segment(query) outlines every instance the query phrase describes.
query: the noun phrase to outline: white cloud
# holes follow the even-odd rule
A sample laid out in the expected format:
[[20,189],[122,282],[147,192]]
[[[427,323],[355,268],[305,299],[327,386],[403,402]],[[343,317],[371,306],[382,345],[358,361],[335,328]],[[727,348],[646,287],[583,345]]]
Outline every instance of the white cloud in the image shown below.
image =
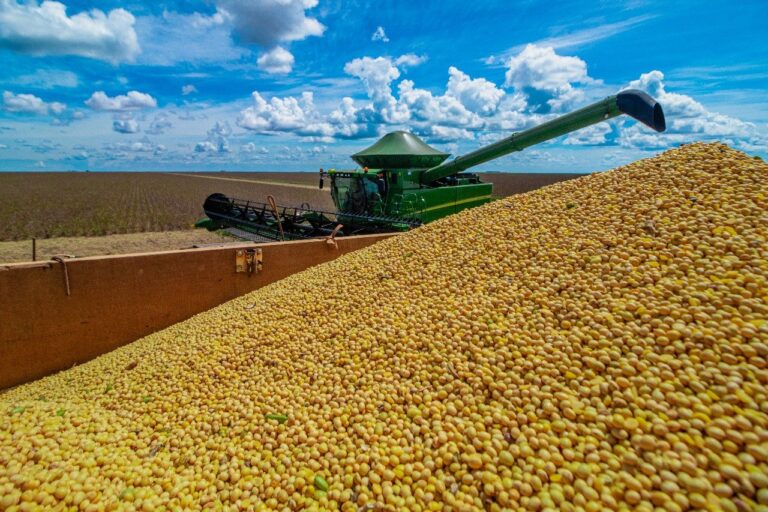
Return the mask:
[[317,19],[307,16],[307,10],[317,6],[318,0],[217,0],[217,6],[220,13],[229,19],[233,25],[237,34],[242,41],[249,43],[255,43],[263,47],[271,47],[276,43],[302,40],[311,36],[321,36],[326,28]]
[[45,115],[49,114],[56,115],[62,114],[66,108],[65,104],[57,102],[46,102],[40,98],[31,94],[15,94],[9,91],[3,91],[3,109],[10,112]]
[[279,131],[289,131],[297,129],[303,125],[307,118],[307,110],[312,109],[312,93],[305,92],[300,100],[293,97],[280,98],[274,97],[267,101],[255,90],[252,94],[253,105],[241,111],[236,125],[247,129],[260,132]]
[[20,4],[13,0],[0,0],[0,46],[19,52],[35,55],[76,55],[114,62],[133,61],[140,50],[134,26],[135,18],[131,13],[123,9],[115,9],[106,14],[98,9],[67,16],[65,4],[55,1],[45,1],[40,4],[35,0],[30,0]]
[[427,56],[423,55],[420,56],[415,54],[410,53],[402,55],[396,59],[395,58],[394,64],[402,68],[413,67],[417,66],[427,61]]
[[400,77],[400,72],[397,67],[389,57],[379,57],[375,58],[367,57],[357,58],[345,64],[344,71],[348,74],[356,77],[360,79],[364,85],[369,96],[375,102],[386,103],[391,96],[390,86],[392,82]]
[[450,95],[456,98],[469,110],[484,115],[492,114],[497,110],[499,103],[506,93],[502,90],[497,88],[495,84],[483,78],[472,79],[466,74],[452,66],[449,69],[449,80],[447,85],[446,94]]
[[[357,138],[377,135],[388,126],[409,128],[428,136],[435,141],[442,141],[473,137],[472,132],[491,125],[491,121],[483,118],[495,115],[506,95],[491,82],[484,79],[475,79],[451,66],[445,94],[437,95],[425,89],[418,89],[412,80],[404,80],[398,84],[396,97],[393,93],[393,83],[402,76],[397,61],[403,65],[414,64],[414,55],[396,59],[385,57],[363,57],[352,60],[345,65],[345,72],[358,78],[364,87],[370,102],[359,105],[350,97],[344,97],[336,109],[325,115],[315,109],[312,93],[306,92],[300,97],[273,97],[267,100],[258,92],[252,93],[254,105],[240,112],[238,126],[261,133],[288,133],[325,140],[330,137],[343,138]],[[518,95],[505,102],[508,107],[520,110],[521,101]]]
[[140,131],[140,127],[135,119],[117,119],[113,121],[113,131],[120,133],[127,134],[131,134],[136,133]]
[[48,104],[50,112],[55,115],[59,115],[62,114],[67,107],[63,103],[57,102],[52,102]]
[[244,45],[255,44],[269,51],[259,58],[259,67],[273,73],[288,73],[293,63],[293,57],[284,46],[288,42],[302,40],[311,36],[321,36],[326,28],[316,19],[307,15],[306,11],[317,5],[317,0],[214,0],[217,10],[212,16],[195,12],[190,14],[166,11],[160,16],[141,16],[137,20],[135,25],[144,49],[140,63],[165,66],[180,62],[206,62],[217,63],[238,61],[252,56],[251,50]]
[[214,153],[218,152],[218,147],[213,143],[209,141],[204,141],[200,142],[195,145],[194,152],[204,153],[209,152]]
[[233,133],[231,127],[227,121],[222,122],[217,121],[212,128],[208,131],[206,140],[198,143],[194,146],[194,151],[200,153],[214,153],[221,154],[230,152],[228,137]]
[[[606,89],[605,85],[587,74],[586,63],[577,57],[559,56],[551,48],[528,47],[511,60],[507,80],[513,89],[508,92],[485,78],[472,77],[453,66],[449,68],[446,86],[442,93],[417,87],[413,80],[402,79],[403,67],[410,59],[365,56],[349,61],[344,68],[346,73],[360,80],[367,96],[367,101],[344,96],[335,109],[321,111],[315,106],[313,93],[305,92],[300,96],[264,97],[260,92],[253,92],[253,105],[241,111],[237,124],[245,129],[264,134],[287,133],[310,140],[371,137],[397,129],[410,130],[427,138],[428,142],[445,144],[474,139],[476,145],[486,144],[554,118],[558,110],[580,107],[592,100],[591,88]],[[742,148],[764,148],[766,138],[752,125],[731,117],[709,112],[690,97],[665,91],[660,72],[653,72],[630,84],[634,87],[646,89],[663,104],[669,120],[670,134],[656,135],[625,117],[591,126],[563,137],[564,146],[603,146],[620,144],[624,146],[650,149],[709,136],[729,141],[737,140]]]
[[120,142],[104,144],[103,146],[104,150],[111,154],[130,152],[135,153],[152,153],[155,155],[159,155],[167,150],[167,149],[164,145],[155,143],[145,135],[140,140],[132,142]]
[[[301,136],[325,140],[331,137],[342,138],[357,138],[378,135],[386,126],[408,128],[430,137],[434,142],[473,137],[473,132],[487,126],[495,126],[501,122],[491,120],[506,97],[506,93],[490,81],[480,78],[474,79],[454,67],[449,68],[449,77],[445,93],[440,95],[416,87],[412,80],[404,80],[397,85],[397,97],[393,92],[393,83],[401,77],[400,67],[422,62],[423,58],[408,54],[395,59],[388,57],[361,57],[347,63],[343,70],[361,81],[370,102],[359,105],[350,97],[344,97],[336,109],[325,115],[318,112],[314,104],[312,93],[306,92],[300,97],[273,97],[267,100],[258,92],[252,93],[254,105],[241,111],[237,124],[243,128],[261,133],[291,133]],[[526,104],[518,95],[513,95],[505,104],[516,111]],[[521,124],[518,119],[513,121],[515,125]]]
[[619,140],[620,144],[626,147],[652,147],[661,148],[683,142],[688,142],[703,138],[715,139],[728,141],[735,145],[746,148],[765,148],[768,144],[768,135],[760,131],[756,125],[725,115],[709,111],[706,107],[691,97],[683,94],[667,92],[664,82],[664,74],[660,71],[655,70],[641,75],[637,80],[629,82],[628,88],[642,89],[659,101],[663,108],[667,119],[667,132],[660,134],[656,134],[638,123],[622,130]]
[[186,96],[195,93],[199,92],[197,88],[194,85],[188,84],[184,85],[183,84],[181,91],[183,96]]
[[252,94],[253,105],[241,111],[236,124],[243,128],[260,133],[291,132],[306,136],[328,137],[333,135],[333,129],[330,125],[319,120],[319,115],[315,108],[312,92],[303,92],[301,98],[289,97],[282,98],[274,97],[267,101],[255,90]]
[[452,127],[437,125],[428,125],[415,130],[418,134],[429,138],[430,142],[435,143],[451,143],[457,140],[473,140],[475,137],[473,131],[458,127]]
[[[428,90],[415,88],[412,80],[404,80],[398,85],[399,99],[398,105],[404,107],[407,112],[409,121],[426,123],[430,125],[438,124],[450,127],[477,128],[481,125],[480,117],[470,111],[455,97],[448,94],[440,96],[435,96]],[[443,131],[443,135],[449,132]]]
[[334,136],[342,138],[358,138],[376,136],[379,132],[379,126],[380,116],[369,106],[358,109],[353,99],[349,97],[344,97],[339,105],[328,117],[328,121],[335,131]]
[[113,97],[109,97],[102,91],[98,91],[93,93],[91,97],[85,101],[86,105],[95,110],[105,111],[120,112],[149,108],[156,108],[157,102],[151,95],[137,91],[130,91],[125,95],[120,95]]
[[394,62],[388,57],[372,58],[368,56],[355,59],[345,64],[344,71],[348,74],[359,78],[363,84],[376,112],[380,114],[386,122],[401,122],[407,120],[407,114],[402,108],[398,108],[398,103],[392,95],[391,86],[392,82],[400,77],[400,72]]
[[71,71],[38,69],[35,73],[20,76],[10,81],[15,84],[34,87],[38,89],[53,89],[58,87],[73,88],[79,86],[79,79],[77,75]]
[[228,17],[216,12],[210,16],[198,13],[184,14],[165,10],[160,16],[142,16],[137,19],[136,28],[143,50],[139,58],[141,64],[168,66],[180,62],[209,63],[218,63],[237,60],[250,55],[250,50],[234,44],[231,36],[232,26]]
[[173,127],[173,124],[170,119],[170,115],[166,112],[159,112],[154,118],[150,124],[150,126],[146,129],[146,133],[156,135],[165,133],[165,131]]
[[550,47],[545,47],[529,44],[518,54],[508,60],[504,86],[509,87],[514,87],[517,91],[524,92],[530,89],[541,91],[551,96],[546,102],[553,111],[565,110],[583,98],[583,92],[579,89],[575,88],[573,84],[591,84],[597,82],[588,76],[586,62],[577,57],[563,56],[559,55]]
[[383,27],[382,26],[378,26],[371,38],[372,41],[381,41],[385,43],[389,42],[390,40],[387,36]]
[[249,142],[240,146],[240,151],[244,153],[249,153],[268,154],[269,150],[262,146],[257,146],[253,142]]
[[604,145],[607,141],[607,136],[612,133],[611,125],[603,122],[583,128],[569,134],[562,143],[566,145]]
[[[619,22],[609,23],[535,41],[531,44],[541,47],[550,47],[555,49],[570,48],[578,47],[602,40],[624,32],[642,24],[656,17],[651,15],[644,15],[627,19]],[[484,59],[486,64],[492,65],[497,64],[504,64],[511,57],[517,54],[525,48],[525,45],[519,45],[508,49],[499,55],[491,56]]]
[[279,46],[277,46],[260,55],[257,61],[258,68],[270,74],[285,74],[291,72],[294,62],[294,57],[290,52]]

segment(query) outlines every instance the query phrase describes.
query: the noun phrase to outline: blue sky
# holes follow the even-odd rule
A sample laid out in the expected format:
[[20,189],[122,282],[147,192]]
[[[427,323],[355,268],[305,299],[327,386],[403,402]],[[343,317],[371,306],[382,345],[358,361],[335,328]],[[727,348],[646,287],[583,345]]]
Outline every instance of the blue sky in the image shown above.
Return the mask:
[[348,156],[395,128],[411,130],[436,147],[456,155],[629,87],[642,88],[660,100],[667,114],[669,131],[660,135],[621,117],[484,165],[482,170],[580,172],[611,168],[686,142],[719,139],[751,154],[768,156],[768,4],[765,0],[725,1],[459,1],[267,0],[103,1],[66,0],[62,2],[0,0],[0,170],[227,170],[293,171],[353,167]]

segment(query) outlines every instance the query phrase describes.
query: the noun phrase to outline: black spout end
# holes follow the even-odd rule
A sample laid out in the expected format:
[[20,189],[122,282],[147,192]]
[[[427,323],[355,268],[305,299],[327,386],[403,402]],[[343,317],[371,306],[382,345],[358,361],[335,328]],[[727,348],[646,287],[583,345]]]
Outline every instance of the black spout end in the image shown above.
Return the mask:
[[660,104],[650,96],[644,92],[633,89],[628,89],[617,94],[617,106],[620,111],[636,119],[656,131],[661,132],[665,131],[666,125],[663,110]]

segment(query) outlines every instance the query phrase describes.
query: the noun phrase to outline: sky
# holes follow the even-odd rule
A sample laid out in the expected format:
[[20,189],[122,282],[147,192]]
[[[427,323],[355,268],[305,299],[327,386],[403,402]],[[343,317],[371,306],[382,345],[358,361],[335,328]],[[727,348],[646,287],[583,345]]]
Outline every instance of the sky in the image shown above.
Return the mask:
[[349,155],[372,144],[380,135],[399,129],[410,130],[438,149],[456,156],[628,88],[644,89],[661,103],[667,116],[668,131],[661,135],[623,116],[488,163],[477,170],[521,172],[588,172],[609,169],[687,142],[719,140],[753,155],[768,156],[768,1],[636,0],[457,1],[285,0],[36,1],[0,0],[0,171],[155,170],[314,171],[320,168],[354,168]]

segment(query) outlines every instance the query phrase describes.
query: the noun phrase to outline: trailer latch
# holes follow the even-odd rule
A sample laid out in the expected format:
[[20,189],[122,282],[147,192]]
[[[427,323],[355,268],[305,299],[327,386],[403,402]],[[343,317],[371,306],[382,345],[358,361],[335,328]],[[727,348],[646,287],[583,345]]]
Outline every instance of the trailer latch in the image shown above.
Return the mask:
[[249,276],[255,272],[260,272],[263,266],[262,261],[262,249],[258,248],[251,249],[240,249],[236,251],[236,273],[247,273]]

